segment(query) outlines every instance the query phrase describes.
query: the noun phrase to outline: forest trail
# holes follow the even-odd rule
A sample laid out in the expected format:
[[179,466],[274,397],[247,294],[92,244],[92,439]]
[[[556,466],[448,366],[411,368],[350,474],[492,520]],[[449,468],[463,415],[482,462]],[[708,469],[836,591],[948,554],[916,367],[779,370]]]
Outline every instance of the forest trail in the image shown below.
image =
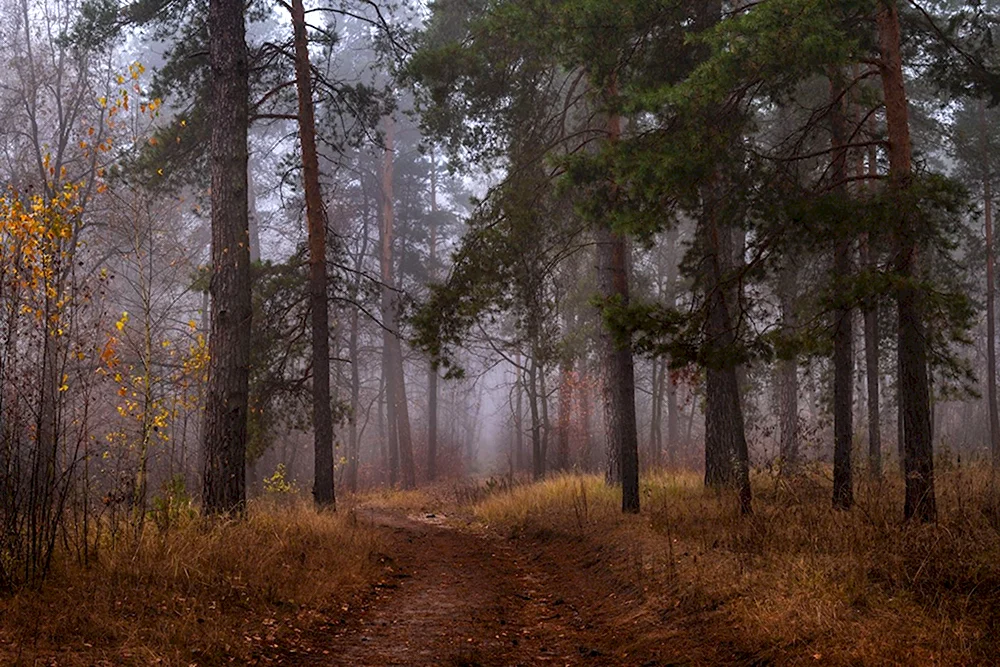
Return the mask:
[[628,654],[629,626],[643,626],[635,601],[613,590],[575,554],[566,553],[567,540],[505,539],[453,525],[436,514],[406,515],[366,509],[359,511],[359,520],[370,521],[384,534],[391,556],[386,556],[386,577],[337,625],[329,625],[303,638],[311,649],[292,663],[304,665],[384,666],[439,665],[447,667],[473,667],[531,665],[623,665],[651,667],[670,664],[650,655]]

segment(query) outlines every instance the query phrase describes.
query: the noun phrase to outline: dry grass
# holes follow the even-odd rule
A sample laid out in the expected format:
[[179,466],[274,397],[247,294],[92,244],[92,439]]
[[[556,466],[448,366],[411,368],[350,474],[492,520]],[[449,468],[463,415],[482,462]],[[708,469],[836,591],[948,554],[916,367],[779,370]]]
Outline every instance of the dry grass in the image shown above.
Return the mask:
[[593,476],[565,476],[491,496],[472,507],[479,520],[505,532],[547,537],[563,535],[585,542],[591,560],[601,560],[620,584],[642,600],[648,630],[641,641],[674,645],[681,656],[701,663],[710,662],[706,647],[745,664],[990,664],[1000,655],[1000,538],[994,497],[987,470],[952,469],[938,476],[940,522],[928,527],[901,521],[902,491],[899,479],[859,488],[855,510],[846,513],[830,509],[830,484],[825,470],[816,470],[789,483],[764,476],[755,479],[755,516],[740,518],[734,498],[703,489],[699,476],[689,473],[661,474],[643,482],[643,513],[636,518],[620,515],[618,493]]
[[150,525],[140,540],[122,540],[105,548],[96,563],[85,568],[68,559],[58,562],[50,579],[40,591],[26,591],[0,602],[0,664],[119,665],[187,665],[242,664],[294,641],[296,634],[319,614],[341,604],[364,583],[376,577],[375,555],[380,548],[370,528],[359,525],[351,512],[319,513],[304,503],[282,506],[252,506],[247,520],[212,524],[196,519],[162,532]]
[[441,507],[442,501],[440,490],[436,487],[422,487],[417,489],[407,490],[384,488],[357,495],[355,499],[358,504],[364,507],[373,509],[411,513],[427,511]]

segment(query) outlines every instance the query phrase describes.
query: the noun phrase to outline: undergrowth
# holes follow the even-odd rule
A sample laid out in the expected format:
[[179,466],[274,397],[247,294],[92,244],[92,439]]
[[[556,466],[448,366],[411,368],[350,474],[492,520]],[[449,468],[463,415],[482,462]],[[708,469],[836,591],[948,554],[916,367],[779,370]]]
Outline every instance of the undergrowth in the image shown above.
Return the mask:
[[283,504],[252,504],[245,521],[208,521],[194,517],[166,528],[148,525],[139,539],[120,539],[102,548],[96,561],[86,567],[65,556],[56,563],[50,579],[39,590],[25,590],[0,602],[0,664],[119,665],[185,665],[244,664],[261,653],[278,647],[309,615],[333,608],[375,575],[379,545],[371,529],[357,523],[352,512],[318,512],[303,501]]
[[511,536],[581,539],[619,582],[642,600],[647,613],[654,618],[646,642],[672,642],[685,653],[678,629],[690,624],[691,650],[713,642],[744,662],[763,664],[987,664],[1000,655],[1000,542],[994,489],[987,469],[951,469],[938,477],[939,523],[930,526],[902,521],[902,482],[898,478],[860,486],[851,512],[832,510],[828,472],[817,468],[791,480],[761,474],[754,479],[755,514],[741,517],[734,496],[703,488],[699,475],[686,472],[648,476],[642,484],[643,509],[639,517],[620,514],[620,493],[595,476],[566,475],[489,496],[470,507],[480,522]]

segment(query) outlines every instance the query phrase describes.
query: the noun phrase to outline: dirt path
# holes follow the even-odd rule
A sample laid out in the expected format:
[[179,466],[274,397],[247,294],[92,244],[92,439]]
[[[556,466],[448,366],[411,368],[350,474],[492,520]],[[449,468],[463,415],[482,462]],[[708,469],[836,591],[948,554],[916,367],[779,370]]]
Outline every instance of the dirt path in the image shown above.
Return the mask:
[[410,517],[365,511],[360,513],[385,531],[391,559],[387,561],[387,579],[339,624],[330,624],[305,639],[311,645],[310,656],[295,661],[307,665],[394,666],[440,665],[454,667],[534,665],[630,665],[651,667],[666,664],[650,656],[627,654],[630,601],[596,582],[592,586],[578,562],[560,564],[560,547],[537,540],[506,540],[450,526],[434,514]]

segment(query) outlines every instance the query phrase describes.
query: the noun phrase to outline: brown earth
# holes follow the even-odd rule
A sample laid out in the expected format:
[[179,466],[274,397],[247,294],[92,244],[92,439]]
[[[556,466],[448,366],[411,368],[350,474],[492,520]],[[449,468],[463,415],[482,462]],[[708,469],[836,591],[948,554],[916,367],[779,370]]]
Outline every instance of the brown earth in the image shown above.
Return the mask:
[[359,520],[372,522],[383,532],[389,555],[381,556],[386,570],[381,582],[346,608],[342,616],[312,623],[291,649],[286,646],[265,662],[303,665],[398,666],[437,665],[459,667],[534,665],[638,666],[651,667],[707,662],[675,654],[678,648],[649,642],[655,623],[639,602],[639,593],[617,584],[598,554],[590,553],[583,542],[562,536],[500,537],[434,514],[410,515],[374,510],[359,510]]

